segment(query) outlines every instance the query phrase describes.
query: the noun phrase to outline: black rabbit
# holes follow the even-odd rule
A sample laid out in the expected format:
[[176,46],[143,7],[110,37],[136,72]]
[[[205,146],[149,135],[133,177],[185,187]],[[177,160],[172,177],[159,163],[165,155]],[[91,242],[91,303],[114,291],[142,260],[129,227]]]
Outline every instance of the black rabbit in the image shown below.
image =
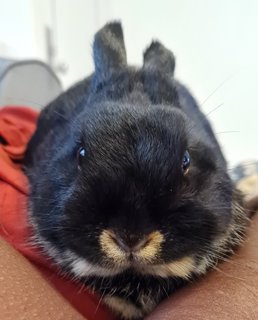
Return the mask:
[[37,241],[44,252],[49,256],[67,273],[83,282],[92,290],[103,296],[103,301],[124,319],[140,319],[150,312],[160,301],[190,280],[203,274],[232,251],[233,247],[241,242],[248,224],[248,217],[243,207],[241,195],[236,191],[227,171],[227,165],[208,121],[187,89],[173,78],[175,64],[174,55],[159,42],[153,42],[144,54],[143,68],[134,68],[127,65],[121,25],[115,22],[107,25],[96,34],[94,44],[95,73],[63,94],[41,112],[36,131],[29,143],[25,158],[25,168],[30,184],[30,219]]

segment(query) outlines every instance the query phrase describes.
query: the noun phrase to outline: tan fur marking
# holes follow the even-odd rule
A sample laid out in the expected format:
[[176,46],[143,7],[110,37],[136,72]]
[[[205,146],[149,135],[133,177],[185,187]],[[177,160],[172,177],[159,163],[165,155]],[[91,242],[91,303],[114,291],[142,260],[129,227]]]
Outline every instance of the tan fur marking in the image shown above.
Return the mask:
[[121,262],[123,262],[125,260],[126,256],[125,252],[118,246],[116,244],[113,239],[113,235],[112,231],[108,230],[103,230],[100,236],[99,240],[102,251],[106,254],[107,257],[118,263]]
[[[99,240],[101,248],[108,258],[116,262],[116,263],[120,263],[125,262],[128,256],[116,243],[114,240],[115,236],[111,230],[103,230],[100,236]],[[133,254],[136,260],[143,260],[147,262],[152,262],[157,256],[161,248],[161,244],[164,240],[163,236],[159,231],[155,231],[151,233],[146,237],[146,243],[143,248]]]
[[141,273],[146,274],[150,274],[158,276],[165,278],[172,276],[177,276],[183,278],[188,279],[191,273],[194,269],[195,267],[195,263],[193,258],[191,257],[185,257],[171,263],[148,266],[149,265],[145,266],[144,267],[141,271]]
[[157,256],[161,248],[161,244],[164,240],[164,238],[162,234],[160,232],[156,231],[149,234],[147,240],[148,241],[146,245],[136,254],[137,258],[144,259],[142,260],[146,260],[149,262],[153,261]]
[[106,296],[103,300],[112,310],[120,315],[120,317],[124,318],[125,319],[135,319],[140,318],[143,316],[142,311],[129,302],[124,300],[124,299],[118,297]]

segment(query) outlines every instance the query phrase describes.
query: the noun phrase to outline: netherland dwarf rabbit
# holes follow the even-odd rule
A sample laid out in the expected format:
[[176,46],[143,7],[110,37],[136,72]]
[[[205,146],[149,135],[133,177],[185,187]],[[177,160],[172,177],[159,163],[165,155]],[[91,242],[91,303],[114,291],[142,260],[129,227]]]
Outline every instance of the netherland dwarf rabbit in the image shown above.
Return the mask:
[[29,143],[24,162],[30,185],[29,205],[31,222],[38,242],[43,251],[65,272],[85,283],[87,287],[103,296],[103,301],[123,319],[141,319],[150,312],[159,302],[188,281],[201,275],[232,251],[233,247],[241,241],[248,223],[247,214],[243,208],[241,195],[236,191],[227,171],[227,165],[215,136],[208,121],[187,89],[174,79],[175,60],[172,52],[158,42],[153,42],[145,52],[143,67],[135,68],[127,65],[122,29],[120,23],[115,22],[106,25],[96,34],[93,47],[94,53],[95,72],[90,76],[64,93],[41,111],[36,131]]

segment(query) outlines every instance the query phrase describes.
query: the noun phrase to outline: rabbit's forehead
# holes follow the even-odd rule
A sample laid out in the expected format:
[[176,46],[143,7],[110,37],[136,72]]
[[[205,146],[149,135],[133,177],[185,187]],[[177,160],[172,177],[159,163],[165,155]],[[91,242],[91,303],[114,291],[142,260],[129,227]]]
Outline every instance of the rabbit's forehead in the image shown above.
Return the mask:
[[[106,190],[108,185],[112,185],[112,189],[120,191],[123,187],[122,184],[131,185],[137,183],[137,190],[142,189],[142,182],[139,183],[139,179],[158,189],[162,186],[171,186],[171,183],[179,180],[182,175],[182,159],[187,146],[187,141],[183,124],[181,126],[177,118],[168,119],[164,113],[162,118],[155,119],[155,112],[150,118],[137,118],[133,121],[125,116],[122,120],[116,117],[112,118],[109,123],[106,119],[98,123],[90,126],[90,132],[85,128],[82,144],[86,151],[86,157],[84,158],[82,168],[79,173],[82,178],[82,181],[86,181],[95,191],[95,185],[99,197],[100,189]],[[143,190],[148,191],[144,186]],[[94,182],[98,180],[97,184]]]
[[124,104],[116,102],[107,102],[93,112],[89,114],[82,115],[80,119],[80,132],[81,138],[86,144],[89,140],[97,140],[101,139],[108,140],[122,140],[134,142],[142,142],[142,138],[152,141],[161,142],[175,145],[186,144],[188,129],[187,131],[188,123],[187,119],[178,108],[167,106],[158,105],[154,106],[138,105]]

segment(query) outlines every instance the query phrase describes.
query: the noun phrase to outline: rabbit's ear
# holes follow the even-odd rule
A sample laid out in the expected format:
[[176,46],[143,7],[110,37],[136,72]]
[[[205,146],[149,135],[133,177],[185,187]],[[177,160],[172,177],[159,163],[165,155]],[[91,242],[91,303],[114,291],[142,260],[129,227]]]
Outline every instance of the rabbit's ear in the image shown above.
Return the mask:
[[175,58],[172,52],[164,47],[161,43],[157,41],[153,41],[144,53],[144,63],[143,68],[145,69],[149,69],[155,71],[160,71],[165,74],[173,76],[174,75],[175,63]]
[[122,28],[120,22],[113,22],[106,25],[96,33],[94,40],[93,51],[94,56],[95,72],[96,81],[99,83],[109,78],[113,73],[122,69],[127,65],[127,61],[125,48]]

